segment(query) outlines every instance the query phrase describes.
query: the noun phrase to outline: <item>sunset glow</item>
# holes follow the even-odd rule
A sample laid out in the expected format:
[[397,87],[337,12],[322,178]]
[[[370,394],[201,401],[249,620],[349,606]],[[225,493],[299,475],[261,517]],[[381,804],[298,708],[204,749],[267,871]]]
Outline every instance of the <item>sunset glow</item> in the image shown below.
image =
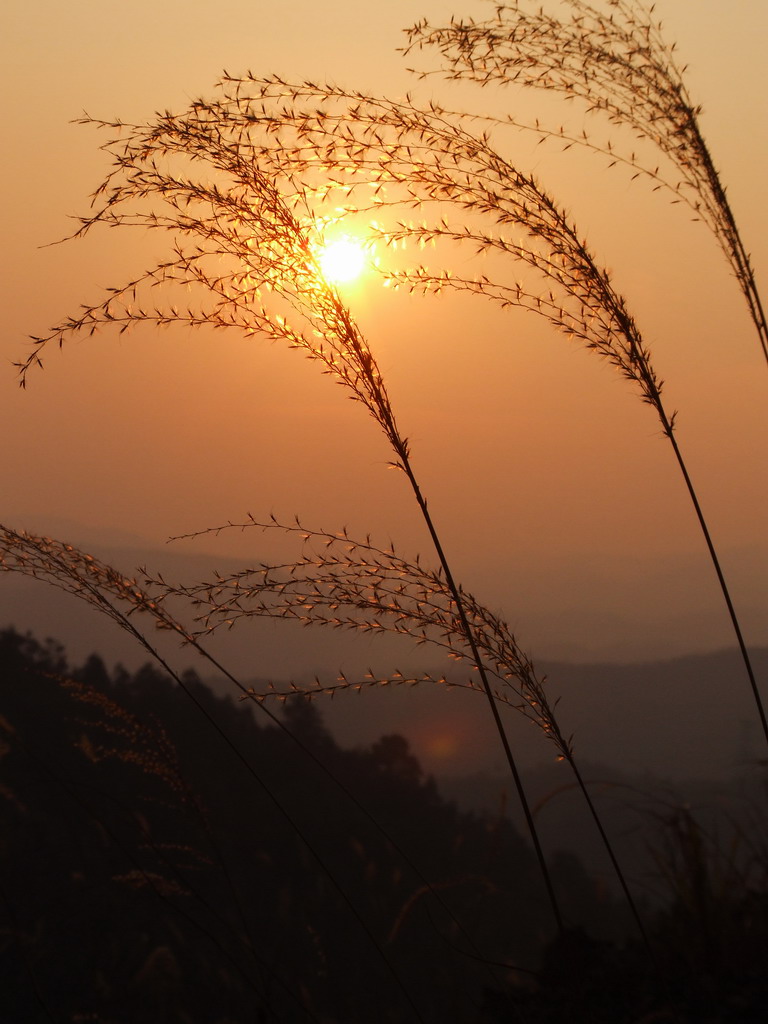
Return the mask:
[[319,260],[322,272],[328,282],[334,284],[348,283],[358,278],[364,269],[366,261],[366,251],[361,243],[347,236],[337,239],[323,246],[320,253]]

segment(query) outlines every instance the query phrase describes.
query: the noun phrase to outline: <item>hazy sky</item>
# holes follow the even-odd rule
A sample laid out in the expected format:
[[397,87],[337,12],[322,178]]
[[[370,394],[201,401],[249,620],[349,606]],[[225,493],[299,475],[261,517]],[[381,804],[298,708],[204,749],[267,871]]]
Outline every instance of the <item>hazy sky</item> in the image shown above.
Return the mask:
[[[3,216],[5,244],[1,467],[5,521],[55,533],[69,520],[74,540],[126,534],[150,546],[172,535],[245,515],[301,515],[310,524],[391,538],[406,552],[429,549],[404,481],[385,467],[389,456],[371,420],[301,356],[253,340],[170,331],[76,341],[19,391],[10,362],[25,352],[25,337],[44,330],[104,286],[121,283],[139,250],[137,241],[116,231],[59,247],[39,248],[65,234],[106,167],[95,131],[68,123],[82,113],[137,121],[210,92],[221,69],[324,79],[397,97],[408,90],[468,109],[560,113],[535,95],[448,88],[437,79],[417,85],[397,52],[403,28],[424,15],[435,21],[483,11],[477,0],[371,5],[350,2],[269,4],[239,0],[112,3],[9,2],[3,22],[2,71],[5,81]],[[685,646],[718,646],[731,642],[720,600],[672,454],[652,413],[611,369],[528,315],[497,312],[477,300],[394,296],[369,278],[348,299],[379,360],[431,505],[460,578],[506,616],[542,657],[580,646],[575,624],[586,609],[594,609],[584,649],[611,652],[609,609],[638,624],[635,650],[671,650],[681,620],[686,622]],[[654,354],[670,405],[679,410],[679,436],[747,621],[750,642],[767,645],[768,553],[765,535],[768,374],[736,285],[708,232],[676,208],[591,157],[537,149],[519,140],[520,160],[566,205],[626,296]],[[768,124],[764,53],[768,6],[754,2],[668,0],[657,5],[690,68],[688,82],[760,279],[768,289],[768,204],[764,193]],[[215,551],[269,557],[263,537],[237,535],[222,539]]]

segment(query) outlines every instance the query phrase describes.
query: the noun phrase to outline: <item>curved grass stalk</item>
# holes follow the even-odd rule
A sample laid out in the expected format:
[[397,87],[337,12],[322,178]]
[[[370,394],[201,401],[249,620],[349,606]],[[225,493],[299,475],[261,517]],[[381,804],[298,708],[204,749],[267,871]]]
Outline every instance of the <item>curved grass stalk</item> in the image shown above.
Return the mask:
[[[519,172],[493,150],[487,135],[476,136],[434,104],[427,110],[308,83],[294,87],[278,79],[224,78],[218,100],[194,102],[184,116],[165,115],[151,126],[99,125],[122,131],[123,138],[107,144],[117,166],[95,193],[96,212],[82,220],[79,235],[101,222],[113,226],[140,226],[174,232],[172,257],[42,337],[20,369],[23,381],[47,344],[113,324],[124,330],[134,322],[181,323],[256,331],[302,349],[368,408],[395,452],[395,465],[406,474],[433,542],[525,809],[527,804],[458,587],[454,581],[411,465],[407,440],[400,433],[379,372],[367,346],[336,293],[321,280],[309,239],[318,219],[315,209],[333,190],[342,190],[356,210],[372,208],[386,213],[409,206],[458,207],[467,223],[490,216],[507,234],[441,221],[435,226],[399,224],[383,231],[393,242],[409,237],[426,242],[438,237],[510,254],[547,278],[565,299],[560,306],[553,291],[543,297],[518,283],[517,296],[602,355],[639,388],[644,401],[660,409],[661,388],[640,335],[624,303],[559,208],[533,179]],[[142,288],[191,286],[199,302],[186,307],[141,305]],[[173,173],[172,162],[178,156],[202,165],[214,181]],[[546,867],[529,810],[526,816],[545,879]],[[369,187],[368,206],[356,201],[362,187]],[[547,884],[556,918],[554,892]]]
[[[315,173],[321,167],[353,210],[373,209],[392,220],[409,208],[418,207],[423,219],[418,223],[400,220],[378,227],[381,236],[394,244],[409,240],[419,244],[450,243],[454,259],[457,246],[470,246],[473,253],[498,254],[524,264],[538,276],[542,290],[537,290],[527,281],[509,282],[486,277],[455,279],[449,270],[434,272],[421,265],[391,272],[389,281],[425,291],[452,288],[481,295],[506,307],[517,305],[541,314],[559,329],[601,355],[638,389],[642,401],[653,407],[674,452],[706,544],[731,621],[767,745],[768,721],[756,677],[724,574],[675,433],[675,417],[662,400],[663,383],[652,365],[650,352],[622,296],[615,289],[607,271],[600,267],[573,223],[533,177],[522,173],[495,150],[488,134],[473,135],[464,122],[434,104],[428,110],[311,83],[292,86],[277,78],[261,79],[251,76],[244,79],[225,78],[221,84],[222,97],[217,105],[198,105],[196,114],[203,121],[223,115],[268,133],[268,138],[249,136],[250,152],[264,165],[287,168],[295,175]],[[451,221],[446,210],[459,215]]]
[[[767,742],[768,726],[752,667],[732,603],[674,433],[674,414],[668,414],[661,399],[662,383],[654,371],[646,345],[622,297],[614,289],[607,272],[599,268],[574,226],[532,177],[524,175],[493,150],[488,134],[476,135],[434,103],[428,110],[309,83],[291,85],[278,78],[259,79],[251,75],[244,79],[225,78],[221,84],[222,98],[214,103],[197,103],[194,115],[204,123],[225,117],[241,125],[246,145],[255,162],[295,176],[325,174],[325,183],[317,192],[323,197],[335,188],[347,198],[349,211],[376,210],[377,215],[415,207],[422,213],[434,205],[439,215],[446,207],[462,211],[459,224],[450,224],[444,215],[432,222],[381,227],[381,236],[395,242],[408,239],[425,244],[440,238],[486,251],[497,251],[522,261],[544,278],[550,290],[541,294],[524,282],[497,285],[486,277],[458,285],[508,305],[521,305],[547,316],[552,323],[605,358],[640,391],[642,401],[653,406],[674,449],[699,518],[735,630]],[[415,288],[436,282],[438,288],[453,286],[450,271],[435,277],[422,267],[401,272],[401,278]],[[633,904],[609,842],[577,766],[571,765],[627,896]],[[481,226],[490,217],[494,230]],[[357,198],[363,189],[369,190],[362,201]],[[268,133],[265,141],[256,130]]]
[[628,126],[639,139],[649,139],[679,176],[676,180],[643,163],[634,155],[615,151],[611,143],[594,143],[585,132],[580,136],[509,120],[510,124],[535,131],[543,138],[560,139],[566,148],[581,144],[633,169],[633,177],[645,177],[674,194],[675,201],[685,202],[713,233],[734,274],[745,299],[764,358],[768,361],[768,324],[751,261],[720,178],[698,122],[703,109],[691,101],[684,79],[686,67],[680,67],[675,56],[676,44],[667,44],[662,32],[662,23],[654,18],[654,7],[638,0],[608,0],[604,10],[582,0],[565,0],[572,14],[562,18],[518,1],[495,5],[495,15],[487,20],[453,19],[448,26],[433,27],[424,19],[406,31],[409,40],[404,52],[427,48],[437,49],[444,61],[443,73],[450,79],[474,81],[482,86],[519,85],[547,90],[585,103],[589,113],[603,114],[612,124]]
[[[222,106],[213,117],[206,103],[196,102],[184,116],[167,113],[145,127],[98,123],[123,134],[102,147],[112,154],[114,167],[92,197],[96,212],[83,218],[75,236],[82,236],[101,223],[113,227],[136,226],[173,233],[172,256],[125,286],[110,289],[107,298],[62,321],[45,336],[34,339],[33,350],[18,367],[23,385],[32,366],[42,365],[42,350],[78,334],[92,334],[103,326],[118,327],[121,333],[134,323],[172,324],[180,322],[193,327],[235,328],[281,341],[304,352],[367,409],[382,430],[394,454],[394,465],[405,473],[433,543],[464,630],[517,791],[558,928],[564,930],[562,916],[521,779],[457,587],[412,466],[408,442],[398,428],[384,382],[369,347],[337,293],[323,278],[312,244],[317,222],[313,212],[310,189],[288,169],[255,160],[247,122],[232,117]],[[160,285],[161,298],[176,285],[193,291],[183,308],[169,301],[144,305],[145,292]]]
[[[475,658],[442,570],[427,569],[418,558],[405,561],[394,549],[377,547],[369,538],[357,542],[345,530],[338,534],[308,529],[298,520],[285,525],[274,518],[260,523],[252,517],[247,522],[227,525],[232,528],[276,529],[300,537],[304,552],[294,563],[267,564],[186,586],[169,584],[160,576],[147,575],[146,582],[165,605],[180,600],[194,609],[195,626],[189,634],[200,640],[250,619],[263,617],[287,619],[303,625],[408,637],[417,644],[431,644],[456,662],[476,669]],[[493,684],[495,700],[520,711],[554,741],[561,755],[570,753],[570,743],[563,738],[542,681],[505,622],[480,604],[471,594],[460,587],[462,602],[477,651]],[[433,683],[449,687],[457,685],[483,693],[481,683],[471,678],[460,683],[428,674],[408,678],[398,671],[383,678],[370,672],[363,682],[351,682],[342,675],[334,684],[303,689],[293,686],[284,693],[271,689],[261,696],[284,696],[299,692],[307,696],[375,685]],[[225,526],[202,532],[220,532]]]
[[[580,788],[653,964],[659,969],[640,914],[576,760],[571,739],[562,733],[544,684],[545,678],[539,679],[532,662],[524,655],[506,622],[481,605],[473,596],[461,588],[462,605],[469,627],[457,617],[451,590],[442,571],[425,568],[418,557],[408,562],[397,555],[392,545],[385,549],[372,544],[370,537],[357,541],[345,531],[336,534],[306,528],[298,519],[286,525],[273,518],[261,523],[251,516],[247,521],[209,529],[185,537],[251,527],[292,533],[313,546],[294,562],[277,565],[263,565],[189,586],[170,586],[159,576],[147,580],[164,599],[182,599],[201,611],[195,615],[200,637],[255,617],[287,618],[302,624],[410,636],[417,644],[429,643],[445,651],[455,661],[476,666],[480,660],[493,681],[492,694],[497,704],[511,706],[537,725],[555,745],[559,759],[568,763]],[[298,693],[310,699],[379,686],[432,684],[488,692],[475,680],[456,681],[427,674],[407,678],[399,670],[387,676],[376,675],[370,668],[362,679],[349,680],[342,672],[334,682],[279,690],[270,684],[260,691],[250,690],[249,695],[260,703],[272,699],[283,701]],[[474,645],[467,641],[468,632],[474,639]]]

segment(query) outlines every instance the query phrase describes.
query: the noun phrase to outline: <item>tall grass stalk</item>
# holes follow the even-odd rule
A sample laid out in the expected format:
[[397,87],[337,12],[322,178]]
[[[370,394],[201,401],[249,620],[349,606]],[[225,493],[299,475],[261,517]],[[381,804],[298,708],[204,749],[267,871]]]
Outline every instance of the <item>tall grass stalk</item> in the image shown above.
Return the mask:
[[[387,438],[395,457],[393,464],[406,475],[436,551],[450,599],[494,719],[519,794],[558,923],[562,921],[528,805],[459,586],[454,579],[375,360],[337,292],[322,279],[312,242],[341,193],[346,213],[373,212],[390,220],[378,232],[393,246],[408,239],[475,248],[524,262],[549,289],[485,277],[469,279],[420,267],[390,271],[388,282],[426,291],[452,288],[490,297],[504,306],[521,306],[539,313],[606,359],[637,387],[644,402],[654,407],[695,498],[674,434],[674,418],[661,402],[662,384],[652,365],[648,349],[624,301],[565,214],[533,178],[514,167],[495,150],[488,134],[469,131],[466,121],[432,104],[426,109],[315,84],[225,75],[215,99],[195,101],[183,115],[164,114],[146,126],[83,119],[117,134],[103,148],[113,155],[113,168],[94,195],[95,212],[81,219],[80,236],[99,224],[157,229],[173,233],[172,254],[94,305],[86,306],[39,339],[20,368],[22,384],[47,345],[109,325],[123,332],[137,322],[237,329],[266,335],[302,350],[366,407]],[[768,728],[746,648],[739,641],[768,741]],[[416,225],[396,218],[414,207],[437,216]],[[165,298],[180,285],[193,296],[183,307]],[[148,290],[157,288],[164,301],[145,305]],[[737,635],[741,631],[718,566]],[[439,215],[445,210],[461,212],[458,223]],[[586,787],[581,788],[600,827]]]
[[[509,257],[533,270],[535,278],[515,281],[503,276],[458,277],[449,269],[431,269],[424,265],[386,271],[388,283],[426,292],[452,289],[491,299],[503,308],[520,307],[531,310],[608,361],[638,390],[641,400],[652,407],[673,450],[718,579],[767,745],[768,721],[749,653],[721,565],[675,432],[675,417],[662,399],[663,383],[652,363],[650,351],[626,303],[572,221],[534,177],[519,170],[497,151],[488,132],[475,133],[464,118],[433,103],[421,110],[410,101],[397,102],[309,82],[292,84],[275,77],[264,79],[251,75],[244,78],[224,77],[217,101],[195,103],[191,115],[202,124],[222,122],[241,126],[239,139],[260,166],[313,181],[324,171],[319,194],[345,197],[348,212],[376,211],[379,235],[391,244],[443,245],[450,265],[462,248],[489,256]],[[419,210],[420,222],[404,219],[413,208]]]
[[[110,289],[108,298],[59,323],[48,336],[36,338],[31,355],[19,366],[22,386],[32,365],[40,365],[43,347],[80,333],[93,334],[101,325],[117,326],[122,333],[135,323],[238,329],[283,341],[304,351],[366,408],[382,430],[394,455],[393,465],[405,474],[433,543],[478,672],[520,800],[558,928],[563,930],[563,920],[535,825],[493,693],[431,515],[412,466],[408,441],[399,429],[379,368],[366,342],[338,293],[323,277],[312,242],[318,232],[309,189],[294,177],[255,160],[247,123],[237,123],[222,110],[220,120],[199,116],[204,105],[197,103],[182,117],[166,113],[145,127],[115,122],[107,126],[122,134],[102,147],[113,154],[113,169],[93,196],[96,211],[83,219],[74,237],[82,236],[97,224],[141,227],[173,232],[172,257],[156,264],[128,284]],[[179,284],[191,289],[199,304],[142,306],[142,289]],[[271,292],[271,303],[261,302],[262,289]],[[190,164],[203,172],[197,178],[188,174]]]
[[607,0],[602,9],[584,0],[562,0],[571,17],[550,13],[526,0],[515,0],[494,5],[494,16],[484,20],[453,18],[447,26],[432,26],[424,19],[407,30],[406,54],[427,48],[437,50],[443,59],[443,74],[450,79],[471,81],[485,87],[521,86],[551,91],[571,100],[581,100],[590,114],[602,115],[610,124],[628,127],[637,140],[647,140],[662,153],[664,166],[649,164],[633,151],[623,151],[609,140],[600,142],[586,132],[569,134],[563,127],[554,130],[539,123],[524,123],[510,116],[504,122],[561,143],[567,149],[574,145],[585,146],[608,158],[608,166],[625,165],[635,178],[647,179],[655,191],[666,190],[674,202],[686,205],[713,233],[743,293],[764,358],[768,363],[768,322],[749,255],[745,247],[727,195],[700,126],[701,106],[692,101],[685,83],[686,66],[679,66],[676,43],[667,43],[661,22],[655,15],[656,5],[636,0]]
[[[437,553],[446,585],[499,732],[546,877],[544,860],[492,690],[457,586],[412,466],[408,443],[398,428],[381,376],[367,345],[336,292],[322,281],[310,241],[328,196],[342,192],[352,213],[370,210],[389,215],[413,207],[460,208],[464,222],[454,225],[445,218],[417,225],[400,221],[381,229],[386,241],[450,242],[521,259],[553,288],[542,294],[526,283],[510,284],[485,277],[469,280],[419,267],[390,273],[389,281],[427,291],[447,287],[483,294],[501,303],[535,310],[606,358],[640,389],[642,400],[654,407],[676,452],[707,536],[706,527],[674,436],[674,419],[661,402],[661,386],[642,338],[624,302],[564,214],[533,178],[518,171],[495,151],[487,134],[473,135],[463,121],[433,104],[427,110],[308,83],[293,86],[278,79],[224,77],[218,99],[195,102],[183,116],[166,114],[148,126],[94,122],[121,133],[104,147],[113,154],[114,168],[95,194],[96,212],[82,219],[79,236],[98,223],[149,227],[175,232],[172,255],[39,339],[21,369],[22,384],[46,345],[109,324],[123,331],[136,322],[236,328],[285,340],[315,359],[369,411],[384,432],[395,455],[395,465],[405,473]],[[145,289],[191,284],[200,304],[141,306]],[[719,565],[718,569],[768,739],[762,704]],[[208,177],[176,173],[168,166],[176,157],[207,166]],[[260,303],[261,289],[269,290],[278,302]],[[523,236],[511,237],[510,226]]]
[[[418,644],[428,643],[443,650],[456,662],[472,663],[479,657],[493,681],[494,702],[515,709],[539,727],[556,746],[558,759],[568,764],[583,795],[640,934],[652,959],[654,954],[639,910],[580,770],[571,738],[564,736],[542,680],[538,679],[533,664],[522,652],[507,623],[484,607],[470,594],[459,587],[475,646],[468,649],[466,631],[455,615],[452,594],[442,573],[425,568],[418,559],[408,562],[397,555],[393,547],[382,549],[369,541],[353,540],[345,531],[339,534],[308,529],[298,520],[293,523],[259,522],[251,516],[247,521],[205,531],[217,533],[230,528],[274,529],[298,535],[307,546],[296,562],[265,565],[190,586],[170,585],[160,577],[150,577],[148,581],[163,600],[183,599],[196,609],[197,638],[204,638],[244,620],[261,617],[287,619],[305,625],[407,636]],[[429,685],[465,688],[484,693],[483,687],[473,678],[463,681],[427,673],[408,677],[398,670],[386,677],[368,671],[363,678],[349,678],[343,673],[330,685],[316,678],[312,686],[280,689],[272,685],[249,693],[260,704],[271,699],[284,700],[299,694],[309,698],[382,687]]]

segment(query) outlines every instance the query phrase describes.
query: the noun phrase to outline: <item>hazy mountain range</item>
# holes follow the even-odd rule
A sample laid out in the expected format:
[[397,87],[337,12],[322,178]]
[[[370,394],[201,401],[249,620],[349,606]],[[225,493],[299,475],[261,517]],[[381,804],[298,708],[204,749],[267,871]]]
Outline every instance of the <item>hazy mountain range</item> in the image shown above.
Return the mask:
[[[690,586],[691,624],[679,623],[674,644],[663,630],[647,628],[625,609],[602,605],[593,593],[582,604],[573,601],[579,585],[566,571],[562,588],[548,588],[546,612],[542,594],[528,593],[523,616],[530,627],[518,635],[539,637],[533,652],[538,669],[547,672],[552,693],[561,696],[560,719],[565,732],[573,732],[577,753],[590,762],[666,778],[686,778],[730,774],[761,756],[760,737],[744,671],[734,651],[710,649],[723,635],[721,622],[711,629],[707,615],[696,620],[699,566],[686,577],[684,559],[677,565],[647,566],[643,580],[633,580],[633,588],[655,585],[654,576],[672,576],[676,592]],[[328,725],[346,744],[370,743],[387,731],[405,734],[427,769],[448,777],[475,771],[499,772],[503,767],[482,695],[457,689],[447,691],[424,685],[371,692],[320,701]],[[282,622],[259,621],[251,628],[231,631],[211,648],[241,680],[306,681],[316,673],[328,680],[341,668],[351,677],[371,666],[377,672],[447,670],[428,649],[326,631],[298,629]],[[134,669],[150,656],[107,618],[49,586],[6,573],[0,577],[0,625],[63,641],[75,665],[97,650],[109,665],[119,661]],[[129,574],[145,564],[177,580],[209,579],[218,570],[243,568],[240,560],[165,548],[140,547],[132,538],[88,531],[89,543],[79,539],[77,524],[62,524],[58,537],[78,544]],[[510,710],[507,725],[523,762],[553,764],[556,752],[528,721]],[[209,680],[215,673],[166,636],[152,631],[151,637],[179,668],[191,666]],[[768,650],[753,651],[759,681],[768,688]],[[586,638],[575,659],[569,652],[579,637]],[[744,619],[758,618],[756,604]],[[547,631],[558,634],[547,644]],[[690,653],[679,654],[681,642]]]

